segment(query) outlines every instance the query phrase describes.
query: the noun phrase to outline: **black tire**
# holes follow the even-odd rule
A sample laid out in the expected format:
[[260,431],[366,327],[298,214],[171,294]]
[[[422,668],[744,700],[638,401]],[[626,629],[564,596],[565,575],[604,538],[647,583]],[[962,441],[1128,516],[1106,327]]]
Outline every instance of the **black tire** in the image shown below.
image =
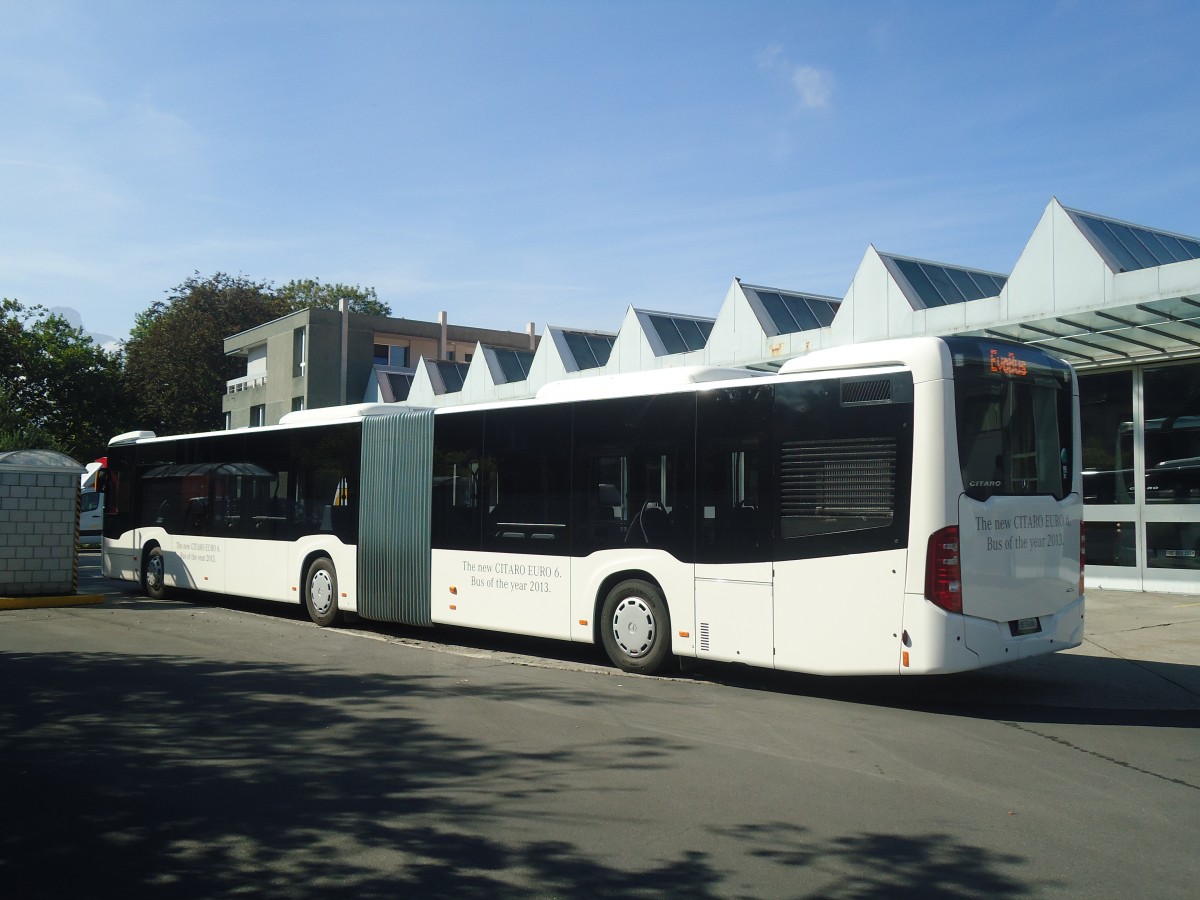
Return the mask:
[[341,612],[338,606],[338,595],[336,571],[331,560],[325,557],[321,557],[314,560],[309,566],[305,575],[304,586],[304,600],[307,612],[312,621],[319,626],[326,627],[337,625],[341,620]]
[[165,598],[167,591],[165,583],[165,555],[159,546],[153,546],[144,554],[141,575],[141,586],[145,595],[156,600],[161,600]]
[[627,672],[645,674],[654,674],[663,670],[671,657],[671,626],[666,602],[656,587],[640,580],[627,580],[616,585],[609,593],[603,604],[600,621],[602,643],[608,656],[617,667]]

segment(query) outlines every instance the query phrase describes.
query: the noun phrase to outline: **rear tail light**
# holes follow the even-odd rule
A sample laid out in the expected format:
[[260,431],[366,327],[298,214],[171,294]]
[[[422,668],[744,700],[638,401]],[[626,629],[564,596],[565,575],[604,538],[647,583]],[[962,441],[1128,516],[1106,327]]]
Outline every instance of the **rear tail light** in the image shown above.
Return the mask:
[[925,597],[940,608],[953,613],[962,613],[962,602],[961,568],[959,548],[959,530],[957,526],[947,526],[931,535],[928,542],[926,560]]
[[1085,569],[1086,547],[1084,523],[1081,520],[1080,525],[1079,569],[1079,573],[1078,592],[1081,597],[1085,594]]

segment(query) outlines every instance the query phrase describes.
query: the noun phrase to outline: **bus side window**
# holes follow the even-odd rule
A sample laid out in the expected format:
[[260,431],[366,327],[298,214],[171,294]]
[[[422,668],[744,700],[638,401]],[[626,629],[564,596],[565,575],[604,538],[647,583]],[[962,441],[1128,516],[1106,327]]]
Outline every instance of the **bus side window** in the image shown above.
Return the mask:
[[771,512],[774,502],[764,480],[771,476],[768,454],[773,416],[773,389],[768,386],[752,384],[707,392],[698,398],[696,500],[696,523],[697,559],[707,563],[763,562],[771,558]]
[[436,417],[432,482],[432,507],[431,530],[432,546],[439,549],[480,550],[482,537],[482,483],[489,467],[482,453],[484,416],[482,412],[468,412]]
[[567,524],[569,511],[570,455],[570,410],[564,406],[489,411],[485,415],[484,452],[480,473],[484,478],[483,490],[486,503],[483,548],[502,551],[562,554],[568,553]]

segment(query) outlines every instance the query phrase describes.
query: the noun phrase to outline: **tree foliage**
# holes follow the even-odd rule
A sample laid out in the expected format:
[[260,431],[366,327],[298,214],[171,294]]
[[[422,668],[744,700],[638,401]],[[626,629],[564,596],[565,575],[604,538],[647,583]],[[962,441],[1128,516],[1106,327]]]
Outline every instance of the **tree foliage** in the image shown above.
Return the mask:
[[290,312],[306,308],[322,308],[340,310],[342,298],[350,298],[349,308],[351,312],[377,316],[391,316],[391,309],[389,305],[379,300],[374,287],[351,286],[339,283],[327,285],[316,279],[291,280],[275,293],[288,304]]
[[66,320],[36,305],[28,307],[7,298],[0,301],[0,449],[56,449],[85,462],[101,454],[110,436],[128,427],[128,409],[124,395],[121,357],[99,347],[79,329],[71,327]]
[[134,395],[133,404],[140,426],[162,433],[181,433],[219,429],[223,423],[221,400],[226,382],[241,375],[239,362],[224,355],[224,338],[292,312],[287,302],[273,291],[271,284],[219,273],[203,278],[196,272],[171,292],[165,301],[157,301],[138,315],[125,349],[127,384]]

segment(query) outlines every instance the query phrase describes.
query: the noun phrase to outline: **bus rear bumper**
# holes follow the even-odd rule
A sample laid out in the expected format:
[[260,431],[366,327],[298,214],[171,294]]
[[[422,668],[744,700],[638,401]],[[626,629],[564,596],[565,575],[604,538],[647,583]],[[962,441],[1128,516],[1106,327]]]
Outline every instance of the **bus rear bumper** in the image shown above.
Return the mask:
[[968,649],[979,657],[981,666],[988,666],[1055,652],[1079,646],[1083,638],[1085,597],[1081,596],[1055,613],[1039,617],[1037,621],[1038,632],[1014,635],[1014,624],[965,616],[965,641]]
[[964,615],[945,613],[920,595],[910,594],[906,596],[905,628],[903,638],[908,641],[901,649],[900,674],[932,674],[968,671],[1072,648],[1081,645],[1083,637],[1085,599],[1082,595],[1053,614],[1041,616],[1037,621],[1038,632],[1015,634],[1013,624]]

